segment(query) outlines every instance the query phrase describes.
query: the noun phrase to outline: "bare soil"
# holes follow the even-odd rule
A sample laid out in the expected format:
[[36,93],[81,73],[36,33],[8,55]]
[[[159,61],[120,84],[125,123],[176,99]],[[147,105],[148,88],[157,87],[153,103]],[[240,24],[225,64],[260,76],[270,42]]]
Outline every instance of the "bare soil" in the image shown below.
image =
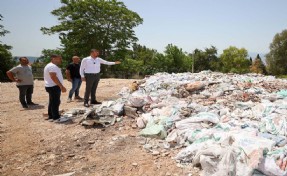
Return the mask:
[[[189,168],[180,168],[172,158],[178,152],[174,150],[167,156],[154,156],[144,150],[141,144],[139,144],[137,135],[139,130],[131,127],[135,125],[135,120],[127,117],[123,117],[123,122],[107,128],[91,128],[87,129],[77,123],[63,124],[58,124],[44,120],[43,113],[47,113],[48,95],[45,90],[43,81],[35,81],[33,101],[41,105],[39,106],[23,110],[18,100],[18,90],[14,83],[0,83],[0,175],[7,176],[46,176],[62,174],[74,172],[73,176],[80,176],[85,175],[89,176],[126,175],[191,175],[198,175],[193,171],[191,173]],[[114,79],[101,79],[97,93],[97,97],[99,101],[114,99],[118,98],[117,94],[123,86],[128,86],[134,80]],[[67,110],[72,108],[83,107],[83,102],[74,101],[70,103],[66,102],[68,93],[63,93],[61,97],[61,109]],[[84,94],[85,83],[83,84],[80,91],[80,96]],[[71,83],[65,81],[65,85],[69,91],[71,87]]]

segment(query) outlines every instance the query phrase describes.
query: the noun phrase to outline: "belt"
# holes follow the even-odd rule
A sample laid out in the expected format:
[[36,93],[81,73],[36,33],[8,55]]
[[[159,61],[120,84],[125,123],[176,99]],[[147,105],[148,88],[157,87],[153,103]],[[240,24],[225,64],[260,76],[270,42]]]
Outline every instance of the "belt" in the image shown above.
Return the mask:
[[85,73],[85,75],[95,75],[100,73]]

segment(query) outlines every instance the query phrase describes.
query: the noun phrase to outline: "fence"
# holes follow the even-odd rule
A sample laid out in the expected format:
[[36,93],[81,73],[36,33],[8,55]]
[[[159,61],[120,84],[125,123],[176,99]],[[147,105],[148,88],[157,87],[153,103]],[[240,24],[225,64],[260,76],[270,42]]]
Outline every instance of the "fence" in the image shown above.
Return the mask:
[[[120,71],[112,72],[108,71],[104,71],[101,75],[102,78],[112,78],[129,79],[140,79],[144,78],[144,75],[140,73],[135,73]],[[33,74],[35,79],[43,80],[44,66],[33,66],[32,69]],[[63,73],[65,73],[65,69],[62,69],[62,71],[64,78],[67,76]]]

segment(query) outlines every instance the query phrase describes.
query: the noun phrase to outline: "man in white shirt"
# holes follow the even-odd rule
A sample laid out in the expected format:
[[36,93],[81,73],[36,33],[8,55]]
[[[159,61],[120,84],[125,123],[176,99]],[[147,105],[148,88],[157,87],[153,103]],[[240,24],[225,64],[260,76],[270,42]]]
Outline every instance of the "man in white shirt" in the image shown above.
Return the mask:
[[66,92],[66,88],[63,85],[63,78],[61,70],[61,69],[57,66],[61,64],[62,60],[61,56],[57,55],[51,55],[51,62],[45,66],[44,71],[44,76],[45,88],[49,95],[48,115],[49,116],[47,120],[52,121],[54,121],[60,118],[59,109],[61,92]]
[[96,100],[96,91],[100,78],[100,70],[101,64],[110,65],[120,64],[121,63],[120,61],[110,62],[106,61],[101,58],[97,57],[99,56],[99,50],[95,49],[92,49],[90,53],[90,56],[83,59],[81,65],[80,69],[80,73],[82,81],[86,81],[86,86],[84,98],[84,105],[85,107],[89,107],[88,100],[89,102],[89,97],[91,96],[90,104],[99,104],[101,103]]

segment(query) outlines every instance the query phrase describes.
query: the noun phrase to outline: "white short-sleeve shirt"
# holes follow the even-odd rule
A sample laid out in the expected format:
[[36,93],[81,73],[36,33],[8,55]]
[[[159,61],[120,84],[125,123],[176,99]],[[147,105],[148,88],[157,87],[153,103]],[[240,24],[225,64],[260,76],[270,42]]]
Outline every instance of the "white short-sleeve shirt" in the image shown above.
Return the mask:
[[50,74],[52,72],[56,73],[56,75],[61,84],[63,84],[63,76],[60,68],[56,65],[52,63],[50,63],[46,65],[44,69],[44,77],[45,87],[51,87],[56,86],[55,82],[51,79]]

